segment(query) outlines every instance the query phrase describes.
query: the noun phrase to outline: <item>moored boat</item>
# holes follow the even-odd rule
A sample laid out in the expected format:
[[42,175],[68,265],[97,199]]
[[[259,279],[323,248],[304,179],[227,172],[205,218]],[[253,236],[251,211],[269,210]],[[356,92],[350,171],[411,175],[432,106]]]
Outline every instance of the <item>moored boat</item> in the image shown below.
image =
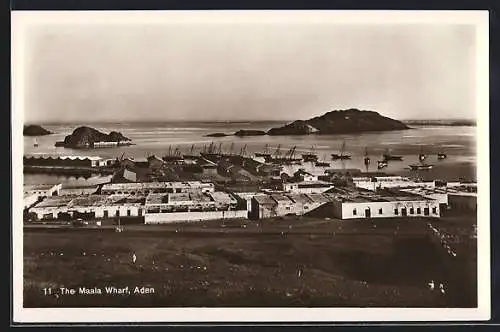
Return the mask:
[[429,170],[433,168],[433,165],[429,164],[425,164],[421,163],[423,164],[415,164],[409,165],[410,169],[413,170]]
[[311,151],[307,153],[302,154],[302,160],[305,162],[314,162],[318,161],[318,157],[316,153],[314,151],[314,147],[311,147]]
[[345,146],[345,140],[342,144],[339,154],[331,154],[331,156],[333,160],[344,160],[351,159],[351,156],[349,155],[344,154]]

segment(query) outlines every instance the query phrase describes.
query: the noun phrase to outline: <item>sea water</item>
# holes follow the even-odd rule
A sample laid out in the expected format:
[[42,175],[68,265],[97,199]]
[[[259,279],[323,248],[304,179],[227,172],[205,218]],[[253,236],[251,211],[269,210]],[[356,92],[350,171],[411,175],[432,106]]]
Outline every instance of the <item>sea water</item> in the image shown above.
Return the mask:
[[[278,136],[217,137],[206,137],[206,135],[217,132],[231,134],[241,129],[267,130],[285,124],[284,122],[157,122],[155,123],[94,123],[89,126],[103,132],[118,131],[132,139],[134,145],[114,148],[104,148],[83,150],[55,147],[56,141],[61,141],[76,128],[85,124],[47,124],[42,126],[55,134],[37,137],[38,146],[34,147],[34,137],[24,137],[24,155],[64,155],[97,156],[108,158],[132,157],[137,160],[144,160],[150,155],[161,157],[178,148],[182,154],[189,154],[193,146],[193,153],[199,153],[205,147],[212,143],[226,153],[240,153],[244,146],[248,155],[263,151],[267,143],[270,153],[275,153],[279,146],[279,152],[282,156],[294,146],[297,157],[312,150],[317,154],[320,160],[330,162],[330,168],[353,168],[377,172],[377,160],[382,160],[382,154],[386,152],[403,157],[403,161],[392,161],[381,171],[403,175],[416,175],[408,169],[408,165],[418,163],[418,154],[422,152],[427,155],[426,163],[433,165],[433,170],[419,171],[418,176],[424,178],[438,178],[446,180],[460,180],[470,181],[475,179],[477,134],[475,126],[414,126],[406,130],[333,135]],[[344,154],[351,155],[351,159],[343,161],[331,161],[331,154],[339,152],[345,142]],[[366,151],[371,161],[368,169],[363,165]],[[447,153],[447,159],[437,160],[437,153]],[[25,175],[25,182],[34,182],[34,175]],[[57,177],[47,175],[46,178],[57,182]],[[313,163],[305,163],[305,169],[312,167]],[[43,181],[38,174],[36,181]]]

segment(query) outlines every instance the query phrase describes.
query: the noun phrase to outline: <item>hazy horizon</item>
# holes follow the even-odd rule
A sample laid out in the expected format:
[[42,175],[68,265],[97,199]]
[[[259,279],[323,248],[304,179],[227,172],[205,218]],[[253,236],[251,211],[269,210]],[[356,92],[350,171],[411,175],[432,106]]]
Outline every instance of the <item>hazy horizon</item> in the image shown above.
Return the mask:
[[246,23],[204,23],[193,20],[187,23],[106,25],[88,23],[58,25],[34,24],[27,30],[25,42],[25,123],[77,122],[106,122],[281,121],[304,120],[334,110],[354,108],[375,111],[384,116],[400,120],[475,119],[476,47],[474,26],[446,24],[322,24],[289,22],[272,24]]
[[[230,123],[234,124],[243,123],[251,123],[255,124],[262,123],[287,123],[300,119],[290,119],[258,120],[242,119],[240,120],[164,120],[129,120],[125,121],[109,120],[94,121],[84,120],[62,121],[56,121],[34,122],[33,121],[25,122],[24,125],[70,125],[80,125],[80,126],[96,124],[120,124],[118,123],[132,124],[177,123]],[[395,119],[403,122],[420,121],[436,122],[443,121],[460,122],[458,121],[476,122],[477,118],[441,118],[427,119],[421,118],[419,119]]]

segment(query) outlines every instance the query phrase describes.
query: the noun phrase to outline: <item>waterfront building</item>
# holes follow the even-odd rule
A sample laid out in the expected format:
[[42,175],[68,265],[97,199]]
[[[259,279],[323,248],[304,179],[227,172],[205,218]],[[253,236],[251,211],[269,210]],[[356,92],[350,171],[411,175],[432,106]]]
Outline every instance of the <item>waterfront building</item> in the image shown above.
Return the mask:
[[196,221],[220,219],[233,218],[247,218],[247,210],[237,210],[238,203],[235,197],[225,192],[208,192],[194,192],[149,194],[145,204],[145,224],[169,223],[183,221]]
[[27,166],[36,166],[59,167],[95,167],[110,166],[116,163],[116,159],[106,159],[96,156],[50,156],[37,155],[33,156],[23,156],[23,164]]
[[123,194],[140,195],[138,194],[146,195],[150,193],[171,193],[194,192],[198,191],[205,192],[211,192],[215,191],[215,187],[213,183],[197,181],[188,181],[186,182],[143,182],[121,183],[114,183],[104,184],[101,189],[101,194]]
[[318,180],[314,181],[287,182],[282,183],[282,191],[289,193],[324,193],[335,187],[332,183],[327,182]]
[[352,177],[352,182],[356,187],[365,189],[370,190],[374,190],[388,188],[404,188],[413,187],[432,188],[436,187],[436,181],[414,181],[409,178],[403,176],[395,175],[381,175],[371,176],[363,175],[361,176],[356,176]]

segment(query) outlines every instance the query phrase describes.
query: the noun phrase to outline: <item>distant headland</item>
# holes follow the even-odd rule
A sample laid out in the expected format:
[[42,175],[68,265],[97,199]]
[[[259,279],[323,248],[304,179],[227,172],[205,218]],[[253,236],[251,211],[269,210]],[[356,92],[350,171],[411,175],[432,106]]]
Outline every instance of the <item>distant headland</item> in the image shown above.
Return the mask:
[[72,134],[66,136],[64,141],[56,142],[55,146],[77,149],[100,148],[105,148],[129,145],[132,145],[131,139],[122,135],[120,132],[113,131],[108,134],[99,131],[93,128],[85,126],[82,126],[75,129]]
[[24,125],[23,132],[23,136],[40,136],[49,135],[53,133],[51,132],[39,125]]
[[[409,128],[406,124],[400,121],[383,116],[376,112],[356,109],[349,109],[345,110],[336,110],[328,112],[320,116],[305,120],[297,120],[280,127],[272,128],[266,132],[259,130],[240,130],[233,134],[236,136],[252,136],[269,135],[273,136],[284,135],[307,135],[311,134],[328,135],[357,133],[371,131],[381,131],[404,130]],[[212,137],[230,136],[221,133],[206,135]]]

